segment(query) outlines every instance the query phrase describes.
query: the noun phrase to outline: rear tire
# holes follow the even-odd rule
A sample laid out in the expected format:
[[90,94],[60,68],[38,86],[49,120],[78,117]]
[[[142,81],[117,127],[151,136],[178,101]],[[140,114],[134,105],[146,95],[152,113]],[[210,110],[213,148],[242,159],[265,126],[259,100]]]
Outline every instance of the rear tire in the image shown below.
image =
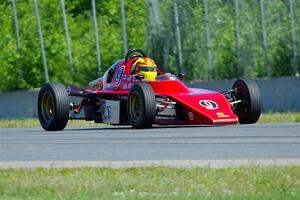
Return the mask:
[[141,83],[133,85],[129,93],[127,104],[127,110],[129,123],[135,128],[138,129],[143,128],[147,128],[151,127],[153,122],[156,115],[156,101],[154,93],[152,88],[149,84],[145,83]]
[[260,116],[261,112],[261,96],[259,88],[256,82],[252,80],[243,79],[239,78],[241,79],[237,79],[233,85],[232,90],[233,88],[235,90],[235,94],[236,100],[241,100],[241,103],[238,103],[234,110],[234,113],[238,116],[240,124],[249,124],[257,122]]
[[42,86],[39,92],[38,99],[38,114],[40,123],[43,129],[47,131],[58,131],[62,130],[66,127],[69,117],[69,99],[67,91],[64,85],[60,83],[47,83]]

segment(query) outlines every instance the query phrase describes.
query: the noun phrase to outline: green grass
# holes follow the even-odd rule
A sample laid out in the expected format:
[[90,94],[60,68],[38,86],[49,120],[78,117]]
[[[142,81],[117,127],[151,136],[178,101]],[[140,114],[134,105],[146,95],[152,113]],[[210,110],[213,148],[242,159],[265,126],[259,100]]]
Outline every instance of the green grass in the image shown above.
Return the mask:
[[[38,119],[13,119],[11,120],[0,120],[0,128],[36,128],[41,127],[41,126]],[[99,126],[103,126],[103,124],[99,123],[94,123],[93,121],[75,120],[69,120],[67,127],[88,127]]]
[[300,113],[263,113],[260,118],[258,122],[261,123],[285,123],[300,122]]
[[61,168],[12,169],[0,170],[0,199],[62,199],[152,199],[238,199],[299,199],[300,195],[300,166],[276,167],[269,167],[249,166],[251,167],[217,169],[207,168],[193,168],[189,169],[179,168],[155,167],[141,168],[123,168],[119,169],[105,168],[77,168],[73,169]]
[[[263,113],[260,118],[258,122],[259,123],[285,123],[300,122],[300,113]],[[0,120],[0,128],[33,128],[40,127],[39,121],[36,119],[17,119],[15,120]],[[68,123],[67,127],[84,127],[103,126],[103,124],[99,124],[95,123],[92,121],[75,120],[71,121],[71,119]]]

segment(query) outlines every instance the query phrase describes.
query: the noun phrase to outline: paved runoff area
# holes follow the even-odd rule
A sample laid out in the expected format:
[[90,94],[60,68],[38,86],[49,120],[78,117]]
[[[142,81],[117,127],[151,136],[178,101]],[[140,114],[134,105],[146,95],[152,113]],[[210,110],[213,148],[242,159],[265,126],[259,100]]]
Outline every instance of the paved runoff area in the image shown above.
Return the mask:
[[150,129],[135,130],[130,127],[116,127],[112,126],[83,128],[69,128],[59,132],[47,132],[39,128],[32,128],[0,129],[0,168],[19,167],[75,167],[90,166],[119,167],[152,166],[193,167],[215,167],[240,166],[252,164],[257,165],[300,165],[300,123],[292,123],[288,124],[263,124],[241,125],[211,126],[156,126]]

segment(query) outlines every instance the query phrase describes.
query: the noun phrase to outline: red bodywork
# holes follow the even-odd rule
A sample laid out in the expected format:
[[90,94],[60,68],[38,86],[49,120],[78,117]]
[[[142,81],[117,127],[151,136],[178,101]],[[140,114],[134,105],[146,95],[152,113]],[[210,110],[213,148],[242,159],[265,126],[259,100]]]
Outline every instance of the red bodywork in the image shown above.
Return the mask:
[[[188,119],[184,121],[168,120],[156,119],[153,123],[160,124],[232,124],[239,123],[238,117],[233,112],[230,104],[226,98],[222,93],[203,89],[189,88],[174,76],[168,73],[164,73],[158,70],[157,80],[152,82],[146,82],[152,86],[155,95],[167,97],[178,103],[181,103]],[[109,68],[102,78],[96,80],[90,84],[94,88],[84,89],[85,92],[90,93],[96,93],[100,95],[111,95],[128,96],[131,86],[136,83],[143,82],[143,80],[135,79],[134,74],[131,74],[131,64],[138,58],[132,58],[126,64],[124,59],[120,61],[110,68],[114,67],[115,71],[110,83],[107,83],[108,74]]]

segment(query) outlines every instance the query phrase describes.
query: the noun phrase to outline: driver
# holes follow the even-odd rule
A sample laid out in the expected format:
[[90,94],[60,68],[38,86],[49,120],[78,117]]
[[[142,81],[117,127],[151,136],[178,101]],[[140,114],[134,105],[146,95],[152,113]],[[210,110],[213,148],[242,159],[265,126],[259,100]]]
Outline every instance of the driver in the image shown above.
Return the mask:
[[133,73],[137,75],[141,75],[145,77],[143,79],[147,81],[155,81],[157,74],[157,67],[154,61],[151,59],[147,57],[142,57],[144,58],[139,58],[133,63],[134,71]]

